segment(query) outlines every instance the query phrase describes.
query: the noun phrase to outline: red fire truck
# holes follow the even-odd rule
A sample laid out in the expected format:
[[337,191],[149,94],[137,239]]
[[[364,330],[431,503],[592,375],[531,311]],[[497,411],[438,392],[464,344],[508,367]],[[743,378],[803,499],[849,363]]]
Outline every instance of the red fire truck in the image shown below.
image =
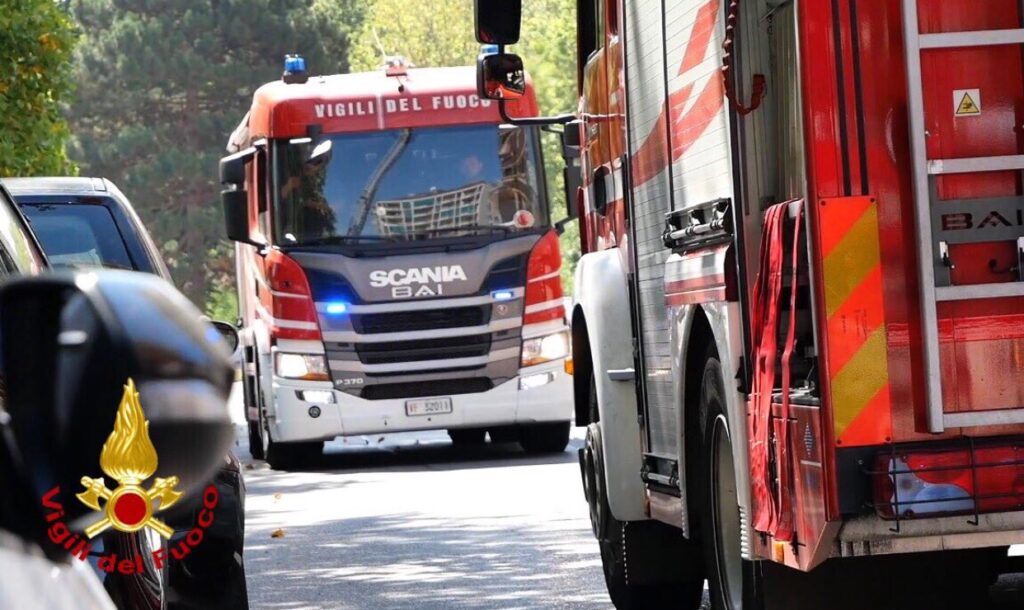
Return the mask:
[[[579,196],[584,253],[577,270],[572,322],[577,424],[589,424],[586,448],[580,452],[584,485],[611,595],[618,608],[697,608],[705,577],[715,609],[871,607],[981,607],[985,586],[1004,560],[1007,546],[1024,541],[1024,195],[1024,91],[1022,5],[1015,0],[597,0],[578,3],[579,114],[566,131],[581,138],[583,183]],[[477,39],[503,46],[479,62],[482,81],[502,80],[505,100],[518,95],[512,78],[523,62],[503,49],[518,40],[520,7],[516,0],[477,0]]]
[[[245,362],[244,385],[251,451],[277,468],[299,464],[318,455],[326,439],[443,428],[456,444],[478,444],[486,440],[518,441],[527,452],[562,452],[567,445],[572,414],[571,379],[565,371],[570,339],[562,299],[559,244],[551,222],[538,126],[503,126],[497,103],[478,97],[473,67],[409,69],[399,58],[378,72],[310,77],[301,57],[288,56],[284,77],[257,90],[249,113],[233,135],[220,169],[228,236],[237,243],[237,277]],[[525,97],[504,110],[519,119],[537,115],[537,102],[524,76]]]

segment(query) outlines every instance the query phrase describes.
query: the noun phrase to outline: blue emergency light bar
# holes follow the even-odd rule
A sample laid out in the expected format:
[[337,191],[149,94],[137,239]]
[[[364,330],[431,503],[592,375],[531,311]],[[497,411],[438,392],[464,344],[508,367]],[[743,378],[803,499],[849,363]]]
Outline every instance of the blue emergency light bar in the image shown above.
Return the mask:
[[287,54],[284,59],[284,72],[281,79],[288,84],[301,84],[306,82],[308,78],[305,59],[301,55],[293,54]]
[[284,63],[284,72],[294,74],[306,72],[306,63],[304,58],[300,55],[292,55],[290,54],[285,56]]
[[327,314],[336,315],[341,315],[347,313],[348,309],[348,303],[342,302],[332,302],[327,304],[325,309]]

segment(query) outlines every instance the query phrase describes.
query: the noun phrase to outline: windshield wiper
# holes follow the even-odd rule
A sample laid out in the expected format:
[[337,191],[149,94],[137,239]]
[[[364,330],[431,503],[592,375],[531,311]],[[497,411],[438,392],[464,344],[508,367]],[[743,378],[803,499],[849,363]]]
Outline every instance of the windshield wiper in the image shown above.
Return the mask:
[[412,236],[419,236],[435,234],[441,234],[458,232],[491,231],[491,232],[500,231],[507,233],[514,231],[514,227],[506,225],[472,225],[474,226],[456,227],[445,227],[421,230],[405,235]]
[[395,241],[392,237],[372,235],[333,235],[304,241],[287,245],[295,247],[299,247],[315,245],[332,245],[353,243],[357,243],[363,241]]

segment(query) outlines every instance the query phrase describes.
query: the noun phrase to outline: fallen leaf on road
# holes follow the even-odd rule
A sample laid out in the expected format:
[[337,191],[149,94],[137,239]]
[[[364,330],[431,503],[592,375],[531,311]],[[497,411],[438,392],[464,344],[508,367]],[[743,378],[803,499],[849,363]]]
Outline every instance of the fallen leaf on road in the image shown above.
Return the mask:
[[253,464],[250,463],[245,465],[245,469],[249,470],[253,470],[255,468]]
[[283,529],[276,529],[271,533],[271,537],[274,538],[281,538],[285,536],[285,533]]
[[273,496],[274,500],[277,501],[281,499],[282,495],[281,493],[274,493]]

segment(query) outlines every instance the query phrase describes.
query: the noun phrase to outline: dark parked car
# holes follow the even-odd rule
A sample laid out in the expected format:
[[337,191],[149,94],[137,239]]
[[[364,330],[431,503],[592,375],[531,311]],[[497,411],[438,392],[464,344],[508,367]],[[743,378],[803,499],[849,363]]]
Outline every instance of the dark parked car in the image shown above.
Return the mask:
[[[12,467],[17,463],[18,451],[14,444],[10,416],[0,393],[0,491],[0,563],[0,608],[43,607],[61,609],[107,610],[113,606],[93,574],[84,564],[53,555],[38,537],[46,531],[46,525],[26,513],[26,509],[33,506],[33,492],[24,482],[25,474]],[[11,197],[0,184],[0,285],[12,276],[38,274],[47,267],[46,259]]]
[[[152,239],[127,199],[111,181],[105,179],[60,177],[56,178],[16,178],[3,180],[24,214],[54,269],[114,268],[155,274],[172,284],[172,279]],[[164,589],[169,609],[214,608],[248,608],[243,556],[244,536],[244,484],[238,459],[229,451],[215,481],[222,499],[213,525],[206,533],[203,544],[182,561],[171,562]],[[177,533],[168,544],[173,547],[191,528],[201,507],[198,498],[192,498],[191,505],[177,507],[169,523]],[[159,599],[151,607],[159,609]],[[139,607],[125,602],[125,607]]]
[[[165,457],[191,495],[212,475],[232,436],[224,403],[230,384],[228,359],[196,318],[195,309],[167,283],[136,274],[102,273],[88,277],[42,275],[49,263],[9,193],[0,185],[0,492],[0,608],[46,608],[52,610],[111,610],[113,596],[126,606],[141,607],[163,602],[161,575],[158,571],[108,576],[103,584],[85,561],[50,540],[54,523],[39,501],[54,490],[78,486],[83,464],[94,461],[110,430],[124,379],[134,379],[146,403],[160,396],[146,415],[159,448],[189,446],[188,438],[204,438],[203,444]],[[142,533],[108,532],[92,540],[93,548],[140,556],[152,538]],[[81,518],[87,507],[69,502],[60,514],[68,522]],[[139,359],[140,351],[159,351],[160,359]]]

